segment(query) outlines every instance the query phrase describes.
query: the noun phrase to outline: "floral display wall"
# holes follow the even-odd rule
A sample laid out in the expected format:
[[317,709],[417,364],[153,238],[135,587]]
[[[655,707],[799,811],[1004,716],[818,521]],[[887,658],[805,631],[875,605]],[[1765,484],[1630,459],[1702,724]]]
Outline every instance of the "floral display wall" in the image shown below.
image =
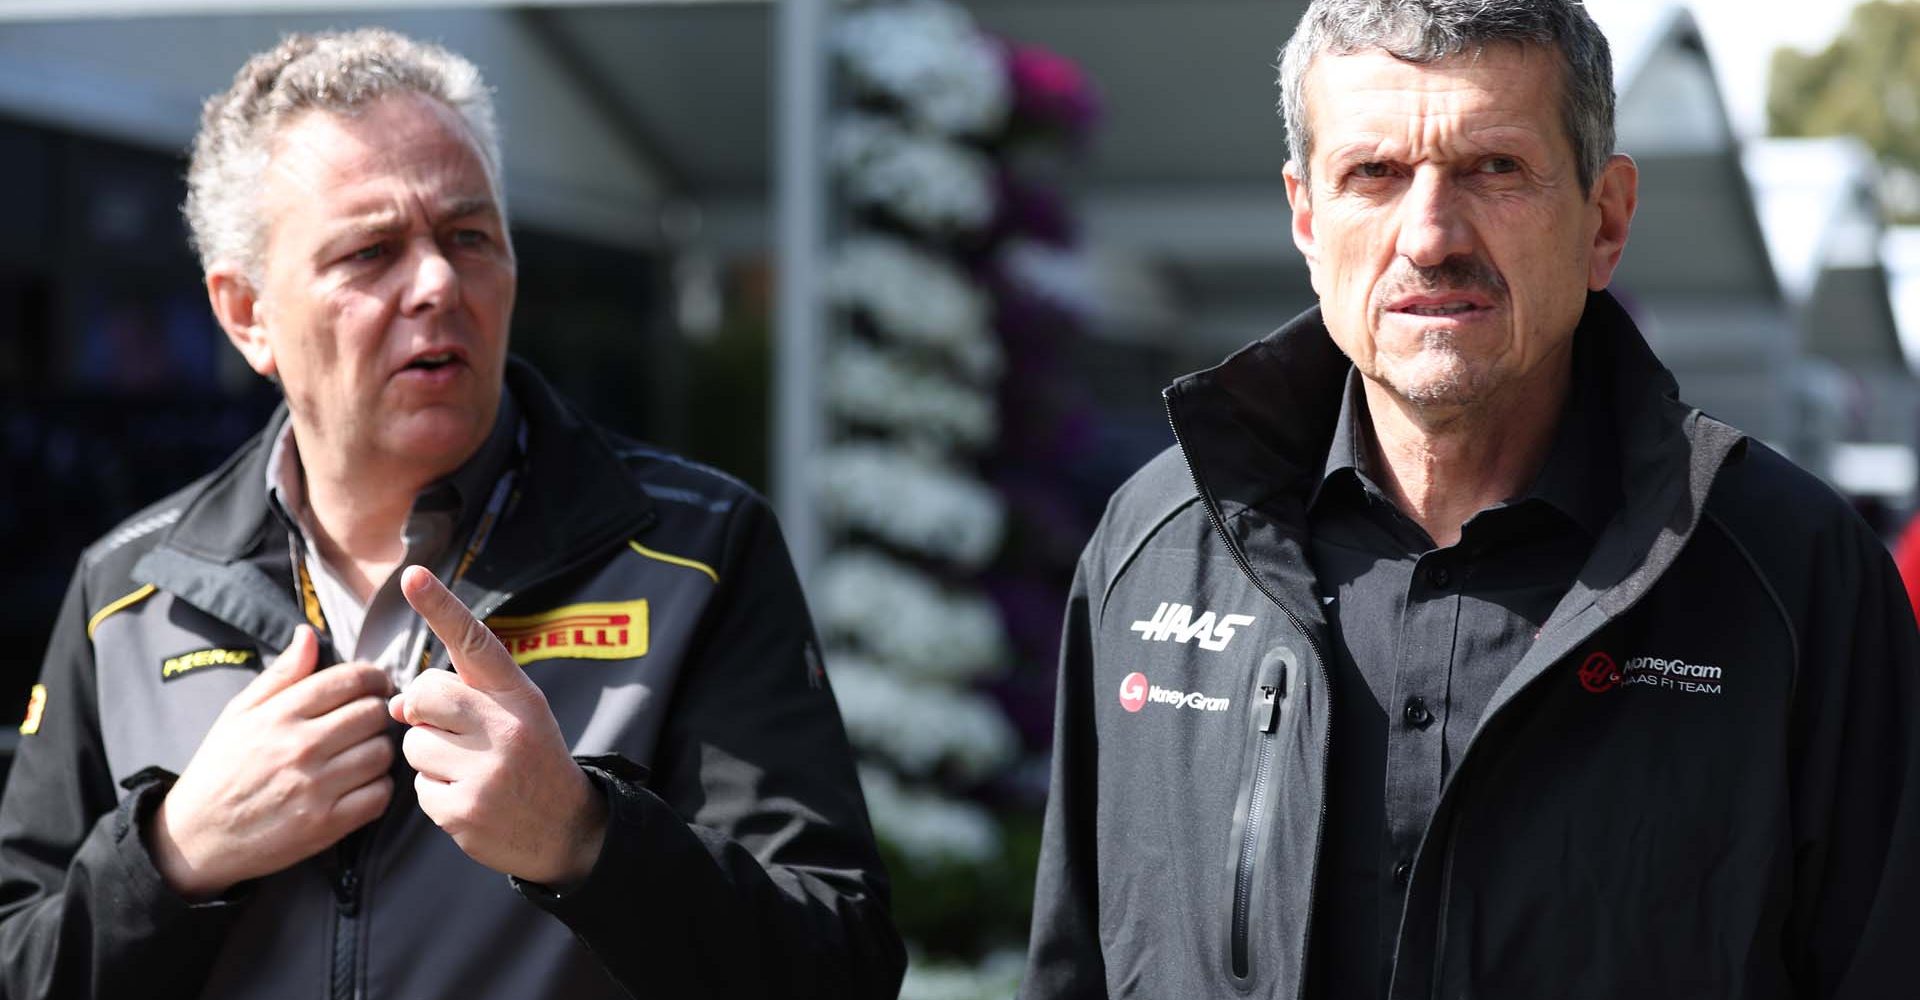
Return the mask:
[[826,278],[836,318],[822,378],[830,441],[816,463],[819,510],[834,541],[812,582],[815,610],[847,728],[862,756],[861,780],[895,883],[895,910],[914,956],[902,997],[917,999],[1011,996],[1024,960],[1060,608],[1092,516],[1073,494],[1069,475],[1091,420],[1066,366],[1068,347],[1094,315],[1091,288],[1058,183],[1096,118],[1095,96],[1076,66],[1044,50],[989,36],[960,8],[935,0],[841,6],[833,35],[840,97],[827,141],[842,223]]

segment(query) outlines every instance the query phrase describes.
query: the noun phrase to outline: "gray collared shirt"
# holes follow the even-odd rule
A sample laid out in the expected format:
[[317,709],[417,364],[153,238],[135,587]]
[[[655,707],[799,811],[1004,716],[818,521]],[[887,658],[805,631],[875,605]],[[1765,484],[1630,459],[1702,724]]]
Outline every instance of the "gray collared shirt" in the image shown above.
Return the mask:
[[[270,502],[278,504],[296,528],[294,541],[308,569],[331,642],[343,660],[365,660],[382,666],[398,685],[405,683],[417,670],[426,627],[401,594],[398,568],[379,584],[369,601],[362,603],[316,547],[292,420],[286,421],[271,451],[266,470]],[[497,482],[514,461],[519,415],[510,393],[503,389],[495,424],[480,449],[451,474],[428,485],[417,495],[401,533],[406,553],[400,565],[424,564],[444,581],[453,573]]]
[[1526,494],[1481,510],[1465,523],[1459,543],[1442,548],[1396,507],[1379,484],[1367,442],[1371,430],[1360,376],[1351,372],[1322,481],[1309,502],[1310,555],[1334,638],[1329,668],[1335,741],[1328,778],[1328,827],[1318,886],[1309,996],[1346,999],[1384,996],[1410,864],[1447,776],[1456,764],[1495,689],[1524,654],[1584,562],[1619,501],[1618,473],[1594,389],[1577,385],[1565,408],[1546,463]]

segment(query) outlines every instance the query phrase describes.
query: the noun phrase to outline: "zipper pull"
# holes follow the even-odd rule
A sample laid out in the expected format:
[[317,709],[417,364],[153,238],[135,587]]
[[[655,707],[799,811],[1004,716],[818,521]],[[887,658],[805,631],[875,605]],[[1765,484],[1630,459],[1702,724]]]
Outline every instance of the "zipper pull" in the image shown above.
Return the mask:
[[350,917],[357,915],[360,903],[359,892],[360,883],[357,870],[350,866],[341,869],[336,875],[333,888],[337,906],[342,915]]
[[1295,661],[1294,654],[1282,646],[1269,651],[1263,659],[1257,680],[1257,699],[1254,705],[1254,717],[1260,733],[1269,734],[1277,731],[1282,706],[1287,693],[1288,671]]
[[1277,729],[1283,699],[1282,694],[1285,684],[1286,675],[1285,666],[1282,664],[1277,684],[1273,686],[1262,686],[1262,710],[1265,714],[1260,728],[1263,733],[1274,733]]

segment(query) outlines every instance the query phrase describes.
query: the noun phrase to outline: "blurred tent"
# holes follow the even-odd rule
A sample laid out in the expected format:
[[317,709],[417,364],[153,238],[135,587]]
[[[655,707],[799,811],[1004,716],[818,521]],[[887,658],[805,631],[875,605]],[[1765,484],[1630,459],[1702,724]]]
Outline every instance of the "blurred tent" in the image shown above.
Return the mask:
[[[439,39],[475,58],[501,86],[510,188],[519,217],[612,244],[727,257],[763,253],[772,243],[777,27],[773,3],[715,0],[618,4],[438,2],[407,7],[348,0],[327,3],[221,0],[18,0],[0,7],[0,112],[177,151],[191,134],[199,98],[222,85],[238,59],[288,30],[377,23]],[[1275,109],[1274,54],[1305,6],[1300,0],[1167,2],[1076,0],[972,0],[966,5],[985,30],[1041,44],[1077,62],[1103,89],[1110,113],[1073,185],[1107,295],[1109,335],[1154,350],[1113,373],[1131,386],[1205,363],[1312,303],[1303,263],[1291,244],[1280,172],[1287,152]],[[1783,292],[1775,265],[1807,247],[1764,238],[1739,144],[1728,123],[1698,28],[1680,4],[1611,0],[1590,6],[1615,45],[1622,147],[1642,163],[1642,206],[1618,283],[1698,404],[1809,458],[1822,448],[1796,362],[1840,348],[1801,335],[1821,314]],[[1839,285],[1821,301],[1852,299]]]
[[1902,507],[1915,490],[1913,437],[1920,420],[1920,389],[1903,349],[1890,291],[1890,276],[1882,246],[1885,233],[1875,187],[1877,173],[1871,151],[1854,138],[1766,139],[1749,144],[1743,159],[1753,185],[1769,250],[1786,300],[1800,330],[1811,406],[1805,417],[1829,450],[1824,470],[1838,488],[1853,496],[1874,496]]

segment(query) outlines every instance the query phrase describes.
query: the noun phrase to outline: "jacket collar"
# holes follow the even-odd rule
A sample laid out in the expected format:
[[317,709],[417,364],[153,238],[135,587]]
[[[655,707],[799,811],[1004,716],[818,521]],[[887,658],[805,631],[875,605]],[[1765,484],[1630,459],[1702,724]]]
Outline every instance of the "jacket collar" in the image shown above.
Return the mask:
[[[653,516],[652,503],[632,480],[600,430],[557,394],[529,364],[509,357],[505,381],[527,422],[529,439],[512,502],[489,544],[458,589],[470,605],[493,602],[562,570],[618,538],[638,532]],[[284,403],[257,435],[204,480],[185,505],[180,518],[133,570],[136,581],[151,583],[268,642],[284,645],[303,618],[292,597],[284,528],[269,508],[266,468],[270,452],[287,418]]]
[[[1316,590],[1305,556],[1305,505],[1324,473],[1350,362],[1336,349],[1315,308],[1211,369],[1179,379],[1163,392],[1171,422],[1203,500],[1262,587],[1305,622],[1319,623]],[[1623,308],[1608,292],[1591,293],[1575,336],[1575,374],[1597,398],[1595,441],[1617,441],[1621,504],[1600,531],[1593,553],[1530,653],[1495,696],[1487,715],[1536,672],[1589,636],[1592,629],[1631,606],[1665,570],[1695,528],[1719,467],[1741,450],[1741,433],[1679,402],[1673,375],[1661,365]]]

